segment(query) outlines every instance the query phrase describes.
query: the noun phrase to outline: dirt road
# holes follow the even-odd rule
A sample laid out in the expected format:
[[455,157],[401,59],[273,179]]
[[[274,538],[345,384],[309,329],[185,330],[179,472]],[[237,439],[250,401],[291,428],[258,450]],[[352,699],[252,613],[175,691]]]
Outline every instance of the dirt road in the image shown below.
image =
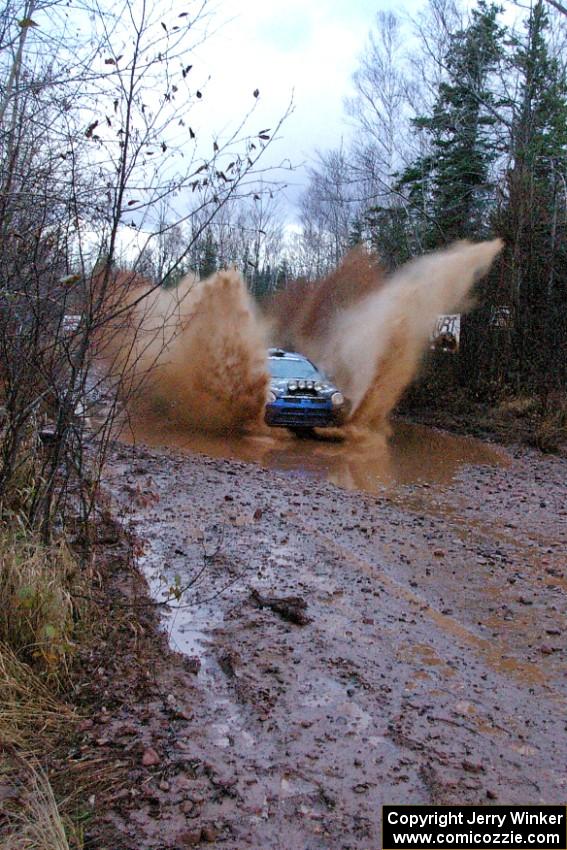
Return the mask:
[[[384,803],[561,803],[567,796],[567,624],[566,620],[567,546],[566,460],[523,450],[494,452],[469,443],[470,465],[453,464],[448,474],[392,474],[363,491],[343,489],[316,476],[330,464],[295,463],[287,474],[242,461],[186,454],[172,448],[116,446],[109,482],[123,517],[146,543],[141,564],[158,599],[177,592],[165,620],[173,646],[201,661],[191,699],[190,733],[169,743],[206,768],[205,773],[171,770],[160,788],[161,809],[143,847],[184,847],[206,841],[211,847],[301,850],[373,850],[380,845],[380,806]],[[436,435],[442,458],[455,443]],[[424,447],[424,432],[409,431],[413,444]],[[318,447],[293,448],[311,458]]]

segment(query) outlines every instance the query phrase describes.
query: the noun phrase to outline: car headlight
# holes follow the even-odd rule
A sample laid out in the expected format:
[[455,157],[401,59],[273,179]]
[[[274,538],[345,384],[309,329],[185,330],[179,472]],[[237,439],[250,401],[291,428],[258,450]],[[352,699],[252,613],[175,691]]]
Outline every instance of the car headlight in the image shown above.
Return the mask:
[[276,396],[274,392],[270,390],[268,393],[267,401],[268,403],[272,403],[276,401]]
[[316,382],[314,387],[317,392],[320,392],[324,390],[325,389],[325,385],[321,382]]
[[288,383],[288,390],[291,392],[296,392],[298,388],[297,382],[293,381],[293,382]]
[[310,390],[313,390],[314,388],[314,382],[312,381],[307,381],[306,384],[306,388]]
[[300,380],[299,382],[298,380],[298,385],[299,389],[304,389],[306,388],[306,384],[305,380]]
[[339,392],[332,393],[331,399],[332,405],[336,407],[339,407],[343,405],[345,400],[343,394]]

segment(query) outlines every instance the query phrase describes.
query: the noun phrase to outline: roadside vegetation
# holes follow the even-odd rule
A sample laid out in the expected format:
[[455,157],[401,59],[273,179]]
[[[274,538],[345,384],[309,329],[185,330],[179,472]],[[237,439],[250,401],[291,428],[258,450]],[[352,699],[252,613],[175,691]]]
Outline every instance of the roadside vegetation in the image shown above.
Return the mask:
[[[6,476],[0,506],[0,846],[6,850],[78,848],[83,847],[79,813],[89,780],[73,785],[67,766],[67,757],[75,736],[80,715],[77,709],[77,689],[83,676],[79,661],[94,633],[93,609],[88,600],[93,584],[93,559],[89,549],[69,545],[73,528],[87,528],[80,520],[80,504],[55,511],[47,524],[35,512],[38,499],[44,494],[46,461],[51,449],[42,444],[38,422],[31,416],[11,457],[11,475]],[[10,448],[9,417],[5,413],[2,422],[3,449]]]
[[89,621],[82,618],[86,607],[78,604],[77,588],[86,586],[87,575],[80,573],[79,562],[62,538],[45,544],[39,533],[26,526],[24,510],[27,497],[34,487],[33,463],[28,460],[25,466],[27,481],[22,472],[13,501],[4,500],[0,534],[0,795],[2,802],[0,817],[0,844],[2,848],[50,850],[81,847],[80,831],[70,815],[77,800],[77,788],[70,808],[66,803],[64,770],[53,768],[59,754],[66,751],[75,733],[78,716],[72,698],[73,667],[78,642]]
[[[120,586],[108,598],[112,563],[129,576],[133,547],[108,516],[98,487],[116,416],[133,385],[125,366],[101,357],[111,337],[124,329],[123,302],[147,271],[147,256],[162,256],[155,288],[170,283],[203,231],[228,203],[264,193],[259,166],[272,134],[255,123],[259,91],[249,92],[249,110],[217,139],[190,122],[191,108],[206,95],[206,75],[191,58],[193,49],[207,37],[210,14],[205,3],[149,9],[146,4],[85,4],[70,10],[68,2],[29,0],[5,4],[0,11],[0,488],[0,847],[4,850],[59,850],[83,847],[85,826],[92,819],[95,796],[113,786],[116,777],[103,748],[93,758],[77,744],[78,726],[101,706],[96,672],[106,651],[118,657],[140,634],[139,615],[121,600]],[[191,234],[182,245],[176,236],[189,221]]]
[[567,395],[559,390],[546,394],[518,395],[510,391],[500,391],[491,398],[480,399],[465,390],[461,391],[451,383],[445,386],[441,385],[435,371],[434,358],[428,366],[430,373],[409,390],[397,409],[400,415],[421,423],[506,444],[522,444],[534,447],[545,453],[556,453],[565,454],[567,450]]

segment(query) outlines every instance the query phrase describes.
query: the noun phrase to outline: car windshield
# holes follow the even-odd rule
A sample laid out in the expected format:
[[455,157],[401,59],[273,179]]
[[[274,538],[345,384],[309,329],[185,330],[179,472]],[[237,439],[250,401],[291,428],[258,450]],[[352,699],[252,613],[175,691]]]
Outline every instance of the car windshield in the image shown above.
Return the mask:
[[320,380],[322,376],[310,362],[304,359],[295,358],[269,357],[269,367],[272,378],[280,379],[303,379]]

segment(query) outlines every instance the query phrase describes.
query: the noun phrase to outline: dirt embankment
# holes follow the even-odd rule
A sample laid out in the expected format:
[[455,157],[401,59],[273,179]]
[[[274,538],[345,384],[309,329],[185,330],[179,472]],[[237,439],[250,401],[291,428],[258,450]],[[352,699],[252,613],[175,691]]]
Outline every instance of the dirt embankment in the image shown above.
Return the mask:
[[[380,805],[385,802],[424,803],[559,802],[564,796],[567,625],[565,621],[567,511],[564,505],[565,460],[518,450],[508,466],[475,466],[461,471],[450,485],[413,484],[386,489],[377,495],[349,492],[295,473],[287,476],[246,463],[179,454],[170,450],[116,447],[109,482],[125,522],[145,541],[141,563],[156,597],[171,600],[165,622],[173,645],[185,655],[170,655],[149,622],[132,653],[138,690],[133,689],[121,659],[111,659],[100,675],[107,678],[108,705],[85,735],[84,747],[100,744],[107,757],[125,761],[121,791],[97,827],[108,835],[103,846],[158,850],[203,844],[233,848],[366,848],[380,845]],[[123,687],[115,690],[117,669],[125,676]]]

